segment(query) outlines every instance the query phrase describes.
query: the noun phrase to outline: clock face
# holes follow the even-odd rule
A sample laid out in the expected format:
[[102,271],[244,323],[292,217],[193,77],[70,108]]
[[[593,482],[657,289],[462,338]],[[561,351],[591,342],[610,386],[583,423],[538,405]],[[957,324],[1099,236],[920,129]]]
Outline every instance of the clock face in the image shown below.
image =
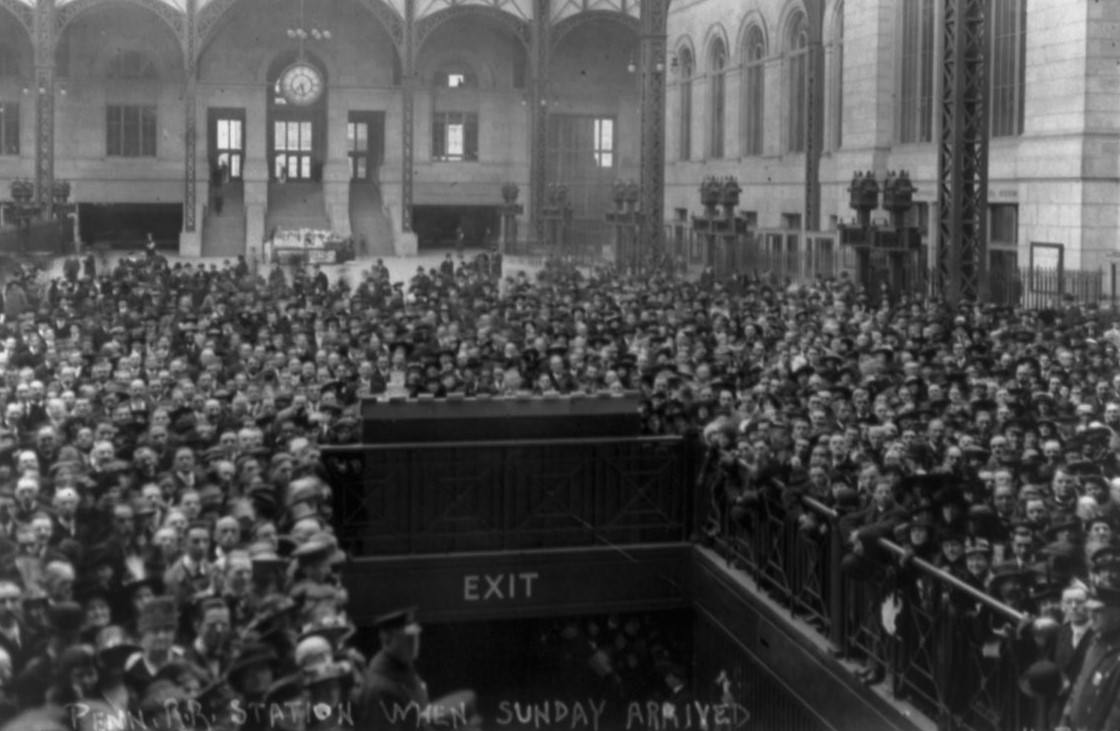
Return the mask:
[[296,63],[284,71],[280,80],[281,91],[285,99],[293,105],[305,106],[315,103],[321,95],[323,90],[323,78],[317,69],[304,63]]

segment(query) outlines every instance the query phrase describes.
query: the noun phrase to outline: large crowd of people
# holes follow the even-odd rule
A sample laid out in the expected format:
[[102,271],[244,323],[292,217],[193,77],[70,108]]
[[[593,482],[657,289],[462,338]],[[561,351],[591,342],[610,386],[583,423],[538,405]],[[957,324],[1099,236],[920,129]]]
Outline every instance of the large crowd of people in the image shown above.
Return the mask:
[[[357,441],[359,400],[365,396],[514,395],[639,390],[646,433],[702,435],[711,447],[701,484],[713,497],[708,537],[732,540],[751,533],[762,505],[778,505],[802,536],[819,536],[829,526],[799,500],[806,495],[842,513],[846,575],[873,583],[891,563],[875,542],[888,536],[964,580],[1062,628],[1047,651],[1063,679],[1053,721],[1079,729],[1116,728],[1120,558],[1112,536],[1120,527],[1120,331],[1109,314],[1069,305],[1033,312],[986,306],[950,307],[914,294],[872,299],[848,278],[797,285],[760,278],[684,277],[665,265],[630,274],[548,262],[537,276],[501,276],[498,256],[452,259],[397,283],[380,261],[351,281],[310,268],[256,272],[243,260],[223,266],[175,263],[150,252],[107,269],[71,260],[57,279],[12,278],[5,289],[0,374],[0,718],[35,712],[70,722],[63,708],[129,709],[160,728],[190,728],[190,714],[155,713],[188,699],[211,726],[277,723],[229,713],[229,709],[301,698],[312,708],[341,708],[351,699],[359,727],[377,727],[376,698],[386,684],[427,696],[411,668],[418,625],[406,611],[381,622],[382,654],[368,664],[353,647],[337,565],[345,558],[330,530],[331,491],[318,460],[318,445]],[[334,728],[347,721],[342,710],[284,716],[290,729]],[[864,678],[877,683],[883,670],[871,663]]]
[[502,280],[497,252],[446,260],[406,282],[394,282],[380,260],[352,281],[303,266],[254,272],[244,259],[220,265],[170,263],[152,248],[109,267],[93,258],[66,260],[58,278],[23,268],[7,276],[0,338],[0,727],[14,729],[148,727],[161,729],[247,727],[310,729],[422,726],[432,720],[417,714],[431,700],[413,665],[420,627],[408,611],[379,620],[380,652],[368,660],[357,649],[337,566],[346,559],[330,527],[332,494],[319,460],[318,445],[355,441],[359,401],[365,396],[523,393],[632,387],[640,377],[627,348],[612,344],[597,320],[619,333],[639,290],[599,296],[603,275],[589,281],[572,267],[549,263],[536,279],[523,274]]
[[[709,412],[703,435],[708,450],[699,484],[712,498],[706,538],[733,555],[757,559],[757,536],[775,526],[790,554],[819,552],[834,531],[839,536],[841,576],[860,598],[848,607],[850,627],[869,628],[873,639],[849,653],[866,661],[858,675],[873,686],[894,673],[894,687],[940,701],[936,710],[980,727],[972,702],[979,693],[1002,694],[996,728],[1120,729],[1120,435],[1120,315],[1067,301],[1042,312],[966,304],[956,308],[912,294],[870,305],[864,295],[838,282],[780,290],[749,283],[713,296],[697,351],[711,355],[660,372],[652,395],[678,416],[689,388]],[[916,570],[918,558],[1024,617],[1020,624],[1008,621],[1015,615],[960,589],[934,572]],[[1015,669],[1019,687],[992,680],[1009,667]],[[825,593],[841,590],[819,575]]]

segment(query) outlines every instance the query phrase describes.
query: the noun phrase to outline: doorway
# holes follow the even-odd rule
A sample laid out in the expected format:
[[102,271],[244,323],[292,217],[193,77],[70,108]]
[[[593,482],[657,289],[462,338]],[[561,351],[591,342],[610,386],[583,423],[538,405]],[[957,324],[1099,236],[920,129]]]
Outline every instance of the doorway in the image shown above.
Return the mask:
[[242,179],[245,148],[245,110],[241,108],[210,108],[208,113],[209,162],[212,180],[216,180],[224,164],[228,181],[238,181]]
[[991,302],[1011,306],[1019,306],[1022,295],[1021,279],[1018,264],[1018,253],[1016,249],[1004,249],[990,248],[989,253],[989,268],[990,296]]
[[367,181],[376,179],[375,172],[382,162],[384,153],[384,127],[385,113],[381,111],[360,112],[354,111],[349,113],[347,128],[347,146],[350,163],[351,179],[355,181]]
[[462,227],[464,247],[477,249],[490,247],[496,240],[500,224],[500,209],[492,206],[444,206],[418,205],[414,207],[413,223],[418,239],[419,248],[428,250],[437,249],[455,249],[458,229]]
[[299,181],[317,180],[317,167],[316,120],[302,113],[278,113],[274,114],[272,130],[272,175],[276,180]]

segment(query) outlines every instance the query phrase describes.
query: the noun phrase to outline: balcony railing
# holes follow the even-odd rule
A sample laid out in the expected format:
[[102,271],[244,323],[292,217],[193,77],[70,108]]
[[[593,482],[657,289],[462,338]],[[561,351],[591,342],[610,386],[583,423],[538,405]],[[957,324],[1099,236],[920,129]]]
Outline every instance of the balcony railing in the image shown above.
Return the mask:
[[463,551],[489,551],[687,541],[694,521],[690,497],[680,486],[690,484],[695,470],[690,443],[679,437],[642,437],[638,438],[531,440],[393,444],[324,448],[323,457],[334,493],[334,523],[341,543],[355,556],[402,555]]
[[[1018,629],[1028,617],[922,559],[906,557],[904,549],[888,539],[879,539],[878,546],[885,560],[876,582],[857,581],[840,570],[845,552],[835,510],[807,497],[794,511],[768,497],[742,515],[725,514],[712,547],[732,565],[746,571],[765,593],[830,641],[836,656],[883,667],[891,695],[911,703],[946,731],[1048,730],[1046,700],[1027,697],[1018,684],[1029,653],[1021,643],[1034,643],[1030,636],[1020,640]],[[811,530],[800,527],[796,517],[803,510],[815,517],[816,525]]]

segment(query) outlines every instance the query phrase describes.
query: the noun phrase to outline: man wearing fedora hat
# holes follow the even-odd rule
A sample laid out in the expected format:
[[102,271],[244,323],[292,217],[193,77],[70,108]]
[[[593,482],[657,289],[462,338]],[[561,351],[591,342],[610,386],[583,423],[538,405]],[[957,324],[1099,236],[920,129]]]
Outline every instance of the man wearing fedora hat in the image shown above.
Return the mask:
[[429,704],[428,688],[416,671],[415,662],[419,654],[421,628],[415,617],[415,608],[406,608],[383,615],[375,620],[382,648],[368,666],[360,695],[358,707],[363,726],[372,730],[415,728],[424,728],[420,714]]
[[1094,636],[1091,640],[1078,676],[1074,683],[1063,714],[1061,728],[1077,731],[1113,731],[1120,728],[1120,627],[1120,588],[1097,587],[1095,594],[1086,605],[1090,615]]

